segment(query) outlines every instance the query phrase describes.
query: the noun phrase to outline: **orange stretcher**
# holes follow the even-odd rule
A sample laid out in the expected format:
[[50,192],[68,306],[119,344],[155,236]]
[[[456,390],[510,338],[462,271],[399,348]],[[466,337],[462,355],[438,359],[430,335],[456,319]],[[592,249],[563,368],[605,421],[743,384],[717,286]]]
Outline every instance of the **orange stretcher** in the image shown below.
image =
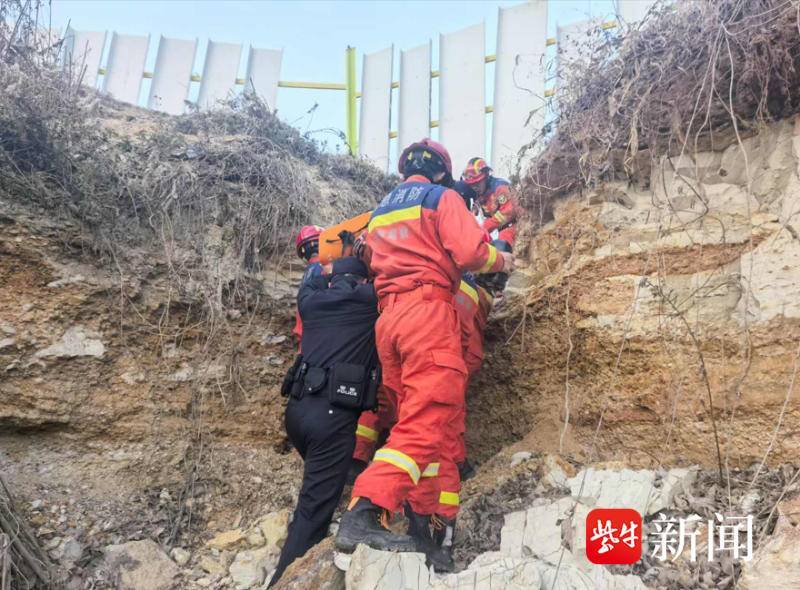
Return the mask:
[[351,255],[353,242],[362,234],[366,231],[372,211],[369,211],[333,226],[324,229],[320,235],[319,244],[319,256],[321,264],[328,264],[339,257]]

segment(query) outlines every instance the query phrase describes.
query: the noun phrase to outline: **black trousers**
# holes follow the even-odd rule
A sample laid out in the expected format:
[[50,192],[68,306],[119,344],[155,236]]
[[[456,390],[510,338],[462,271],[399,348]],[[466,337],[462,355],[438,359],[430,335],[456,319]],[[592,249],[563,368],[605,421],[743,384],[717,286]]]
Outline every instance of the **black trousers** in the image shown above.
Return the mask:
[[338,408],[329,404],[326,393],[315,394],[298,400],[290,396],[285,415],[285,426],[289,438],[304,460],[304,471],[302,484],[297,504],[275,573],[270,582],[270,586],[276,583],[288,565],[325,537],[345,485],[355,445],[355,432],[360,412]]

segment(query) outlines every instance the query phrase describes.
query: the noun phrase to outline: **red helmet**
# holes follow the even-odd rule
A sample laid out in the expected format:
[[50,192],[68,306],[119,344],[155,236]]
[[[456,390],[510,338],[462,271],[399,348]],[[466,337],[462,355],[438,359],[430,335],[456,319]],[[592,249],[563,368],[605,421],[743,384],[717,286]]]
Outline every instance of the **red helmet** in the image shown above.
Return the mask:
[[401,175],[405,175],[405,169],[406,163],[410,158],[412,152],[419,150],[428,150],[438,155],[445,167],[447,175],[452,178],[452,164],[449,152],[443,145],[429,138],[425,138],[417,142],[413,143],[405,148],[401,154],[398,163],[398,170]]
[[470,159],[462,175],[462,180],[469,184],[475,184],[487,178],[493,170],[484,159],[480,157],[475,157]]
[[[302,227],[296,238],[296,248],[297,254],[300,258],[309,259],[318,251],[318,244],[321,232],[324,231],[322,227],[315,225],[307,225]],[[313,242],[316,242],[316,248],[309,248]]]

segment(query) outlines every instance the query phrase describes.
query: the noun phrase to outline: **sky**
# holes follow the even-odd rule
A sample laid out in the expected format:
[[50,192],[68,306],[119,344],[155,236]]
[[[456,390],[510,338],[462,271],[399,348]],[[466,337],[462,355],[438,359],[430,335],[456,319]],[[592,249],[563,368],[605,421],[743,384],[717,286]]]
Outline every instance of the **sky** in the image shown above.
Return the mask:
[[[146,69],[152,71],[160,35],[199,40],[194,72],[201,73],[208,39],[244,44],[239,76],[244,77],[248,47],[284,49],[281,80],[328,82],[345,82],[345,51],[348,45],[356,47],[358,55],[357,68],[360,80],[361,55],[395,45],[395,81],[399,72],[399,51],[433,40],[433,68],[438,66],[437,42],[439,34],[450,32],[484,21],[486,25],[486,54],[495,53],[498,8],[518,5],[520,0],[430,0],[344,0],[52,0],[52,25],[65,29],[68,24],[79,30],[108,31],[106,54],[112,31],[129,34],[150,35],[150,48]],[[280,88],[277,106],[279,117],[322,141],[328,141],[328,150],[342,149],[340,140],[326,129],[344,130],[345,126],[345,93],[341,91],[322,91]],[[548,20],[549,36],[555,36],[557,23],[563,24],[592,17],[613,19],[613,0],[550,0]],[[487,98],[492,96],[493,64],[487,64]],[[147,96],[149,81],[145,79],[140,97],[142,105]],[[199,84],[193,82],[190,98],[196,97]],[[436,96],[431,107],[436,118]]]

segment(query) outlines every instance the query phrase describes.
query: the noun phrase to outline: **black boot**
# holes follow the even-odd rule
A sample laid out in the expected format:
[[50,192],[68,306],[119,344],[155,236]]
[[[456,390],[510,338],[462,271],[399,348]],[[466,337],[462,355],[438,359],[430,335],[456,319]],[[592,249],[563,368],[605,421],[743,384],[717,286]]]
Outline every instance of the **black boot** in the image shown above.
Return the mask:
[[408,535],[413,539],[416,544],[416,551],[426,554],[426,559],[428,566],[432,565],[437,573],[445,573],[453,571],[453,565],[452,558],[448,559],[448,555],[442,552],[440,548],[434,541],[431,531],[431,516],[418,514],[413,511],[407,503],[405,509],[405,514],[409,521]]
[[462,463],[457,464],[458,472],[459,470],[460,479],[462,482],[472,478],[476,474],[475,469],[471,463],[466,457]]
[[445,571],[453,571],[455,567],[454,559],[452,555],[453,551],[454,539],[456,519],[449,520],[435,516],[432,518],[433,526],[433,538],[434,542],[439,549],[439,561],[451,569],[443,570]]
[[354,551],[357,545],[361,543],[377,550],[400,552],[413,552],[417,549],[413,539],[406,535],[397,535],[388,530],[382,523],[382,518],[386,512],[383,508],[374,504],[367,498],[359,498],[355,505],[343,515],[334,542],[336,549],[348,553]]

